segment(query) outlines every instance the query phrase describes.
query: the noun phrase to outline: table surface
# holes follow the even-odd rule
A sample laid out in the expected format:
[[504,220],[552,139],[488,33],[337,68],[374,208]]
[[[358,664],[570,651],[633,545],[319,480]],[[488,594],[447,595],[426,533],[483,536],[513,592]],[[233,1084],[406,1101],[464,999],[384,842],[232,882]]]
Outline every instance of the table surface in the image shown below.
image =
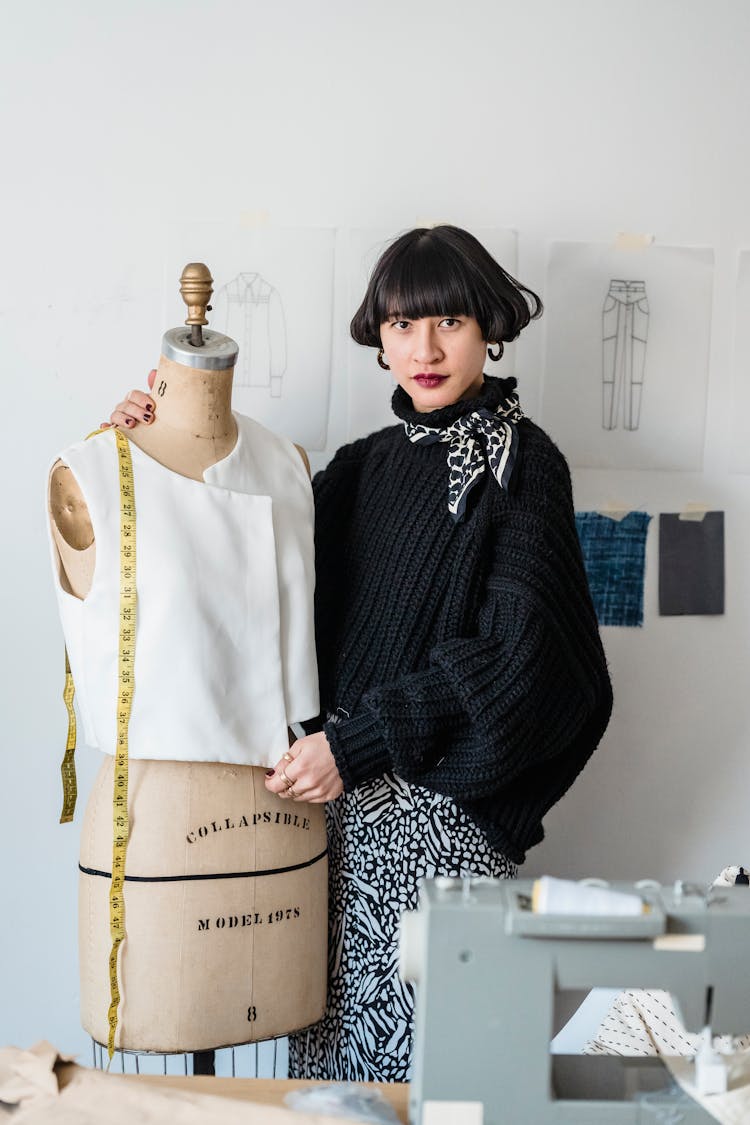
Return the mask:
[[[263,1105],[284,1106],[283,1096],[291,1090],[329,1083],[307,1080],[227,1078],[206,1076],[118,1075],[132,1081],[192,1090],[196,1092],[256,1102]],[[377,1090],[394,1109],[403,1125],[408,1125],[408,1083],[361,1083],[361,1085]]]

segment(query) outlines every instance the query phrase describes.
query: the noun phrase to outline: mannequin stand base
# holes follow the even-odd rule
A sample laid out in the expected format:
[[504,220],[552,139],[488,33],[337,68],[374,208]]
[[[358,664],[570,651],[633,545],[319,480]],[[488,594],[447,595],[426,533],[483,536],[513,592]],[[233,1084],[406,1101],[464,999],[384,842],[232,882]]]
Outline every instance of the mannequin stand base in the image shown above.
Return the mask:
[[193,1075],[202,1075],[215,1076],[215,1052],[212,1050],[207,1050],[193,1053]]
[[[165,1054],[150,1052],[141,1052],[117,1049],[108,1068],[106,1047],[92,1038],[92,1069],[107,1070],[117,1074],[191,1076],[215,1077],[217,1069],[217,1056],[221,1059],[220,1073],[230,1077],[243,1076],[249,1078],[285,1078],[287,1073],[283,1046],[285,1037],[278,1039],[260,1041],[235,1047],[226,1047],[192,1052]],[[283,1048],[279,1052],[280,1041]]]

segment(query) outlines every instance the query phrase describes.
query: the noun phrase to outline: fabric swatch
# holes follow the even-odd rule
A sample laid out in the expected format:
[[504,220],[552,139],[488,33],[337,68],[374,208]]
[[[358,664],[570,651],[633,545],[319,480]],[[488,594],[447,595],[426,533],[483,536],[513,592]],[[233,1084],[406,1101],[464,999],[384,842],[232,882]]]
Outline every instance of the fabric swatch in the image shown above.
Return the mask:
[[600,625],[638,627],[643,625],[643,595],[646,539],[651,516],[645,512],[632,511],[619,521],[592,511],[576,513],[576,524],[595,610]]
[[661,513],[659,527],[659,612],[661,616],[684,615],[720,615],[724,613],[725,594],[724,545],[724,511],[712,511],[705,514],[701,520],[680,518],[679,514]]

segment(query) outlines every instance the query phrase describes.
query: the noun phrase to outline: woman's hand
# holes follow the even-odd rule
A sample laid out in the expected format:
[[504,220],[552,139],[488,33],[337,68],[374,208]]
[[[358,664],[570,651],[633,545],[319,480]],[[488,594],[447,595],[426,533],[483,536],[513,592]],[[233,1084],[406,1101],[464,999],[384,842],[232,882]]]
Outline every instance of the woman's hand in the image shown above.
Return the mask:
[[337,798],[343,791],[343,785],[326,737],[322,731],[297,740],[283,756],[273,770],[267,771],[265,784],[268,790],[280,796],[312,803],[323,803]]
[[[126,399],[117,405],[110,416],[110,421],[102,424],[102,428],[107,428],[112,425],[131,429],[140,422],[150,423],[153,419],[156,405],[152,397],[144,392],[136,389],[130,391]],[[152,388],[156,373],[155,369],[148,374],[148,387]]]

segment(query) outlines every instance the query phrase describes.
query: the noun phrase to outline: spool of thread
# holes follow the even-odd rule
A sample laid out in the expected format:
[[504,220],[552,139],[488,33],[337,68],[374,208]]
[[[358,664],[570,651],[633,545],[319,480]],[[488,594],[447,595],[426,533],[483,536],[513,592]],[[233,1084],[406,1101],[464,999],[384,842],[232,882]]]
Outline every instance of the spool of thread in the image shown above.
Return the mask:
[[647,912],[648,908],[639,895],[615,890],[608,887],[593,886],[574,881],[545,876],[535,881],[532,894],[532,908],[534,912],[549,914],[576,914],[583,915],[592,914],[626,916],[634,916]]

